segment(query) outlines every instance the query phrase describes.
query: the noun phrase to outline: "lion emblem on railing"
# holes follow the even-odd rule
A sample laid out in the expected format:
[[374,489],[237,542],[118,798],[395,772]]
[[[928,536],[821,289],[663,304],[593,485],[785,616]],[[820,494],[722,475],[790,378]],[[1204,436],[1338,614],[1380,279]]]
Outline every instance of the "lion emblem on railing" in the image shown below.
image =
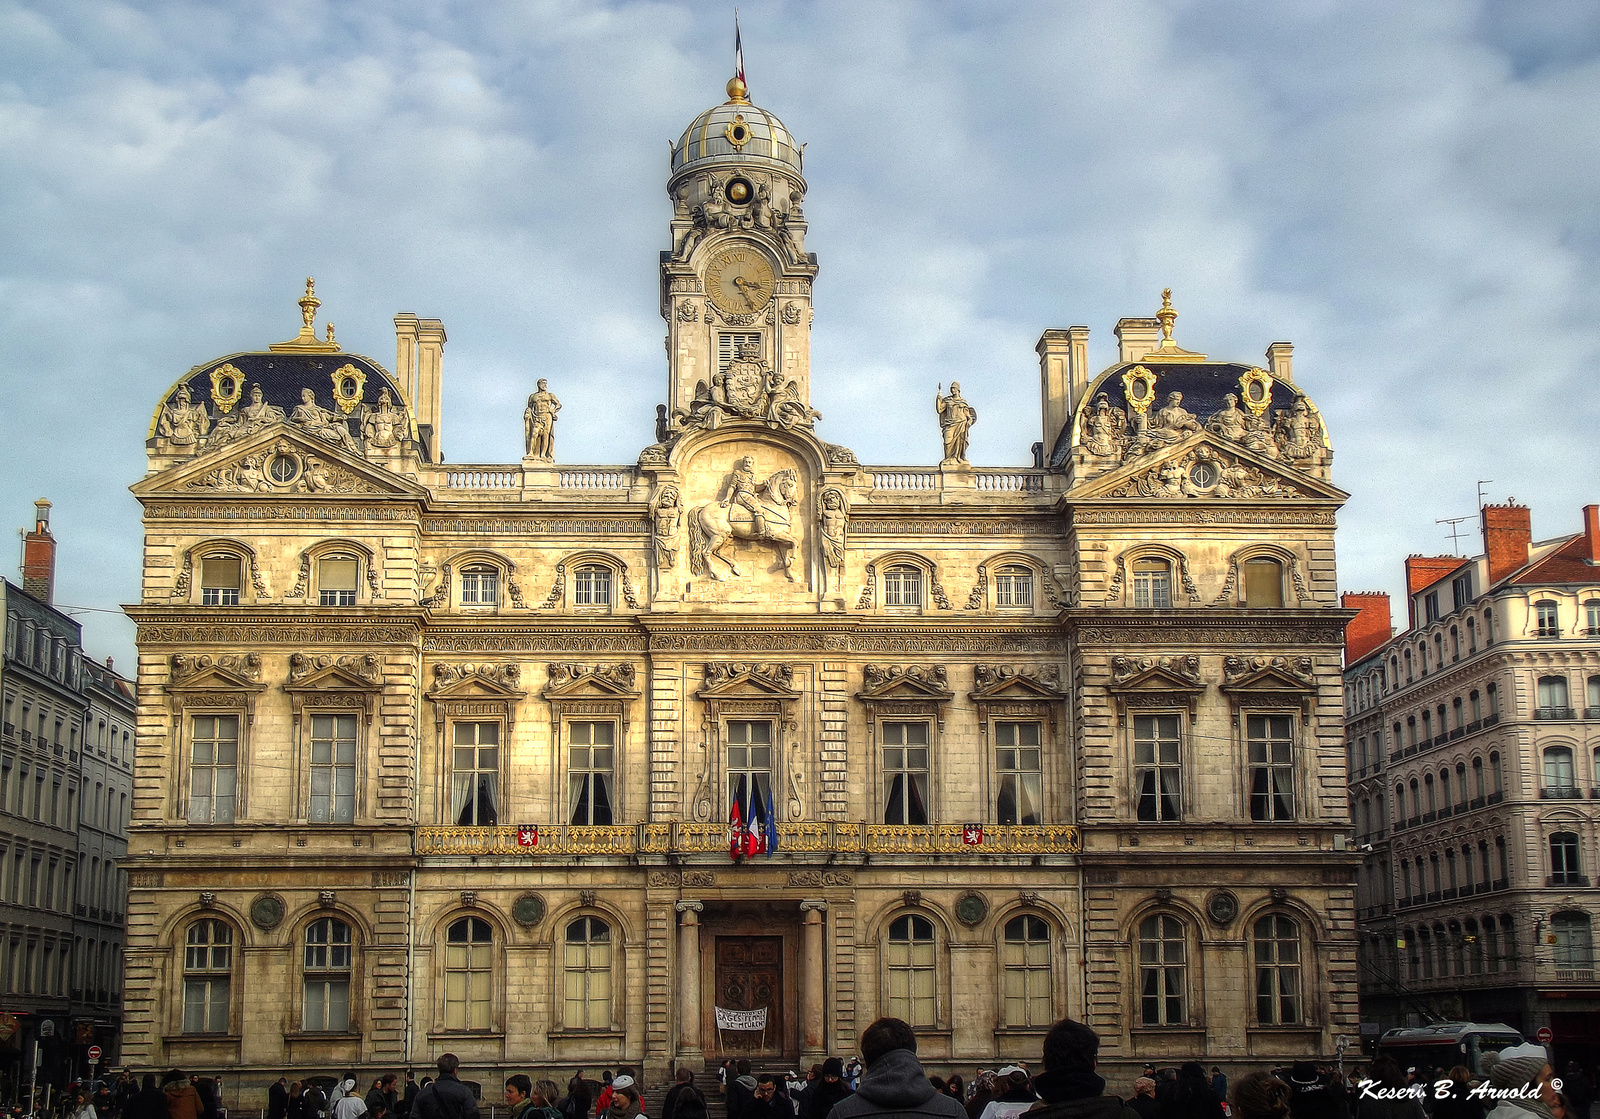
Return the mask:
[[773,546],[787,580],[795,581],[793,570],[795,552],[799,541],[793,529],[793,510],[798,504],[798,475],[793,468],[780,469],[761,482],[757,481],[753,456],[744,456],[726,480],[723,499],[694,507],[689,514],[691,571],[718,580],[724,579],[712,563],[713,558],[721,561],[734,576],[742,576],[731,552],[739,540]]

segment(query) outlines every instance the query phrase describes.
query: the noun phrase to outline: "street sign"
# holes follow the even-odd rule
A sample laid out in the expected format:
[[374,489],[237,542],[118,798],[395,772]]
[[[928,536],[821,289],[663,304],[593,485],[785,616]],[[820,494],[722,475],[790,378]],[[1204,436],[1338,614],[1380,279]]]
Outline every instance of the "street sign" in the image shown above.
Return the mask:
[[1548,1027],[1542,1027],[1537,1030],[1536,1037],[1537,1042],[1544,1045],[1549,1045],[1553,1043],[1553,1031]]
[[102,1049],[98,1046],[89,1046],[87,1053],[88,1059],[91,1063],[98,1062],[102,1055]]

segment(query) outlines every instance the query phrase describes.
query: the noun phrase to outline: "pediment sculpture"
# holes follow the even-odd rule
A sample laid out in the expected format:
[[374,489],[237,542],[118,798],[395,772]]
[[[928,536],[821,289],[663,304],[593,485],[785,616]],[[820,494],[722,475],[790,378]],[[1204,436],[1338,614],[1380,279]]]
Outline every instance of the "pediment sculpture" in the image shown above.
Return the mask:
[[1151,466],[1108,493],[1107,497],[1153,497],[1157,498],[1202,497],[1245,499],[1278,498],[1303,498],[1311,495],[1286,479],[1239,459],[1218,452],[1202,444],[1181,457],[1169,459]]
[[799,478],[794,468],[783,468],[758,481],[753,455],[742,457],[724,481],[722,499],[697,506],[689,511],[690,561],[693,572],[719,581],[724,579],[711,560],[719,560],[736,578],[743,575],[732,557],[733,548],[741,541],[773,548],[787,581],[795,582],[794,565],[800,539],[794,511],[799,503]]
[[786,379],[762,357],[758,345],[746,344],[740,346],[734,360],[708,382],[700,380],[688,409],[677,409],[669,416],[659,409],[657,430],[658,444],[668,449],[685,433],[696,430],[714,430],[729,422],[744,421],[787,430],[811,428],[822,414],[805,403],[797,379]]

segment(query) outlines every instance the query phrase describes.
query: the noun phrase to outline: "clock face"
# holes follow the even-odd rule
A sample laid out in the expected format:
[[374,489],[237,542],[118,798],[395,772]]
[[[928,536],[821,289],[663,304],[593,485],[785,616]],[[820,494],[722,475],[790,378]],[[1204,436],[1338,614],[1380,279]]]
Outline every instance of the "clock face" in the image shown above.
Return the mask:
[[733,249],[717,256],[711,263],[706,274],[706,288],[709,299],[720,311],[730,314],[757,312],[764,308],[772,296],[774,285],[772,268],[764,255],[752,249]]

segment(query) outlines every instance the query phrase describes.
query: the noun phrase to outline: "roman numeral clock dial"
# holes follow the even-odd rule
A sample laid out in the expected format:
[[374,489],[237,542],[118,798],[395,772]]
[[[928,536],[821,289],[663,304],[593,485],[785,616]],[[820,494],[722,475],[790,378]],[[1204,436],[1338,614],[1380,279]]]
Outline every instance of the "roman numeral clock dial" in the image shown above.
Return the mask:
[[742,249],[723,252],[711,261],[706,274],[707,295],[716,308],[726,314],[760,312],[770,300],[775,285],[772,267],[763,255],[755,251]]

